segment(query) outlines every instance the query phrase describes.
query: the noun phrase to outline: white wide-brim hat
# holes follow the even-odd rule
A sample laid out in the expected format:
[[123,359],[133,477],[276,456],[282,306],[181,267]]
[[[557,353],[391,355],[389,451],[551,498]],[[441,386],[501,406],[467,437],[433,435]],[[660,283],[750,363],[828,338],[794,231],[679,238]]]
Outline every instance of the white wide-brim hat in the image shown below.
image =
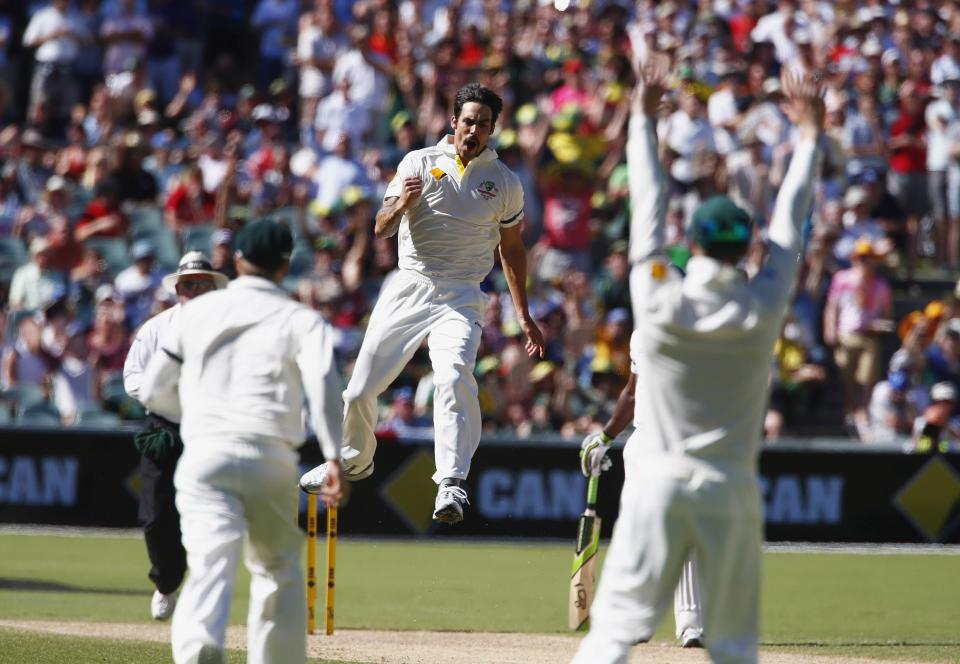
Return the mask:
[[163,277],[162,282],[163,287],[170,292],[176,293],[176,284],[180,277],[191,275],[207,275],[213,278],[217,289],[224,288],[230,280],[226,275],[214,270],[208,257],[200,251],[190,251],[181,258],[176,271]]

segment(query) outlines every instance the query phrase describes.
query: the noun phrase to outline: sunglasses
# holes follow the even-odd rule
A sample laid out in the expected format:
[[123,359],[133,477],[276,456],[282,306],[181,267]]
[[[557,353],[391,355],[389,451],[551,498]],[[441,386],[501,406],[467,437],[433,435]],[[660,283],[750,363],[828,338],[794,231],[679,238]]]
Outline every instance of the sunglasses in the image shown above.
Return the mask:
[[178,294],[189,296],[201,294],[214,290],[216,286],[212,279],[205,280],[188,280],[176,282],[176,290]]

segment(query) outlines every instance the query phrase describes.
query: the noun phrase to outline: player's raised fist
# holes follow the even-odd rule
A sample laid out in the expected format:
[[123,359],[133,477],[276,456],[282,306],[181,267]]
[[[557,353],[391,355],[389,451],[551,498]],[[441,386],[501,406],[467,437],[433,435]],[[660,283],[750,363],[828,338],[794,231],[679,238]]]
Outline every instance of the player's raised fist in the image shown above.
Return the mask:
[[399,199],[400,206],[405,210],[412,208],[418,201],[422,192],[423,185],[420,177],[412,177],[410,178],[405,178],[403,182],[403,187],[400,194]]

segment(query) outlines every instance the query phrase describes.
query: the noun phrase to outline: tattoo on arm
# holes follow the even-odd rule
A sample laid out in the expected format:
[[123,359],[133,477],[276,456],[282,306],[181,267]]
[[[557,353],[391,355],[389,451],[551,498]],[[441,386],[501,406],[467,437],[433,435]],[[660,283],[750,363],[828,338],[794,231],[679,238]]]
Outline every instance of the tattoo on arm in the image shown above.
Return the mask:
[[386,199],[381,209],[377,212],[375,220],[375,235],[379,238],[387,238],[393,236],[398,230],[404,211],[399,202],[399,197],[391,197]]

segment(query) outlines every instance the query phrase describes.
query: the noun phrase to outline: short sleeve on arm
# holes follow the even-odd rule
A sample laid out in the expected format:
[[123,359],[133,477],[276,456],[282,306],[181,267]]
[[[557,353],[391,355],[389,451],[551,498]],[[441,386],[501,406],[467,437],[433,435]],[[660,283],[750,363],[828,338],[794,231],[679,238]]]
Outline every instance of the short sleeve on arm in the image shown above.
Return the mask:
[[420,175],[419,170],[420,160],[415,157],[413,153],[407,153],[403,158],[398,166],[397,171],[394,177],[390,182],[384,194],[384,200],[394,197],[399,197],[402,189],[403,181],[405,178],[416,177]]
[[522,186],[516,177],[511,174],[506,178],[507,190],[505,200],[504,214],[500,221],[501,228],[508,228],[519,224],[523,219],[523,213],[524,199]]

